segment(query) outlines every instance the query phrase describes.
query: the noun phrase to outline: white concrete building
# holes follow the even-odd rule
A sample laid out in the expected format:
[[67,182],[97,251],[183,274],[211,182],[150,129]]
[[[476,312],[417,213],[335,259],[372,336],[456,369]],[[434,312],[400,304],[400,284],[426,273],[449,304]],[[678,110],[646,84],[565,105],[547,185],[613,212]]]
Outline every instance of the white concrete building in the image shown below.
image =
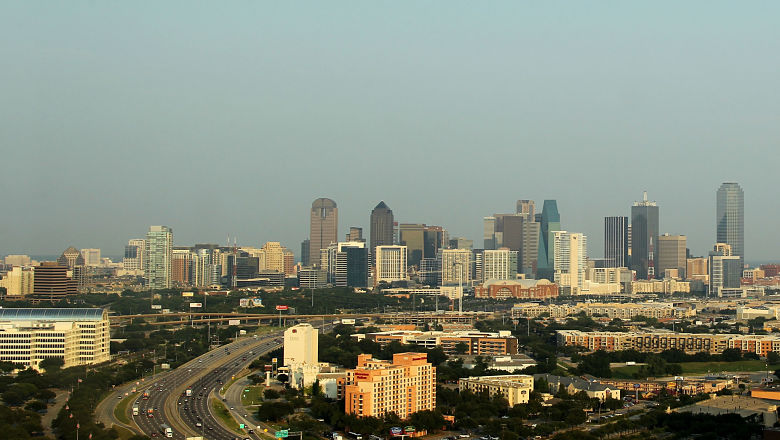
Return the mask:
[[554,231],[554,282],[560,286],[564,292],[568,290],[570,294],[578,294],[584,285],[585,277],[587,254],[587,238],[584,234],[565,231]]
[[407,246],[395,245],[389,246],[377,246],[375,254],[375,283],[383,282],[403,281],[408,279],[407,266]]
[[495,280],[513,280],[517,278],[517,272],[518,252],[509,250],[508,248],[494,250],[485,250],[482,254],[481,260],[482,276],[482,281]]
[[173,242],[172,233],[172,229],[166,226],[151,226],[147,235],[146,242],[145,265],[145,275],[147,286],[153,289],[166,289],[171,287],[172,255]]
[[284,334],[284,366],[292,366],[302,364],[316,366],[318,363],[318,330],[308,323],[302,323],[287,329]]
[[102,261],[101,260],[101,250],[93,248],[87,248],[79,250],[84,260],[84,266],[92,266],[94,267],[101,266]]
[[64,368],[81,365],[90,365],[110,361],[110,342],[108,313],[104,309],[77,308],[69,309],[43,308],[37,309],[19,308],[17,309],[0,309],[0,361],[16,362],[23,368],[31,367],[37,370],[42,359],[57,358],[64,360]]
[[458,284],[468,285],[472,279],[471,266],[471,251],[467,249],[442,249],[439,254],[441,264],[440,268],[441,272],[441,285],[445,286],[460,285]]
[[20,296],[32,294],[34,286],[34,271],[32,267],[21,267],[15,266],[4,275],[2,279],[0,279],[0,287],[6,287],[6,295],[11,296]]

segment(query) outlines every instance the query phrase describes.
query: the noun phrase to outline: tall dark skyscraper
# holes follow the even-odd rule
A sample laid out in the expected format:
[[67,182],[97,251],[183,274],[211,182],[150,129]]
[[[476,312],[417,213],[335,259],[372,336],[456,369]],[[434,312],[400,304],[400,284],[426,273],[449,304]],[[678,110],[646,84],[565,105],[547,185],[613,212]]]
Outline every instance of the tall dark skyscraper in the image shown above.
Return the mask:
[[717,192],[716,201],[716,242],[730,244],[732,251],[732,255],[740,257],[743,264],[744,262],[744,194],[742,189],[738,183],[730,182],[726,182],[721,185]]
[[372,210],[370,218],[370,262],[375,254],[375,246],[393,245],[393,238],[394,218],[392,210],[386,205],[384,201],[380,201],[380,203]]
[[327,198],[318,198],[312,204],[310,215],[310,242],[309,261],[318,264],[320,261],[320,251],[327,248],[330,244],[338,242],[337,234],[338,232],[338,211],[336,203],[332,200]]
[[611,267],[628,267],[629,262],[628,241],[628,236],[629,224],[628,217],[622,216],[613,216],[609,217],[605,217],[604,242],[604,257]]
[[560,216],[558,210],[556,200],[544,200],[542,211],[540,218],[540,230],[538,246],[537,273],[537,279],[544,279],[553,280],[554,274],[554,232],[561,230]]
[[[647,193],[644,191],[643,200],[634,203],[631,209],[632,248],[631,255],[631,269],[636,271],[636,275],[637,279],[642,279],[655,278],[656,274],[652,273],[658,265],[658,254],[657,250],[651,248],[657,247],[659,232],[659,209],[655,201],[647,201]],[[653,253],[652,264],[650,264],[651,258],[649,258]]]

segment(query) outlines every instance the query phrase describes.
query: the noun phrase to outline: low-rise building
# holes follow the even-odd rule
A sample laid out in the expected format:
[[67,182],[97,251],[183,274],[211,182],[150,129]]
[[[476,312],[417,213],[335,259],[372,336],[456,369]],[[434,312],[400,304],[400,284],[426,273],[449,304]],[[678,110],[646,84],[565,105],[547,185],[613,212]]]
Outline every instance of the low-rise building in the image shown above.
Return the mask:
[[558,330],[557,335],[558,344],[562,346],[570,345],[583,347],[590,351],[602,350],[609,351],[636,350],[642,352],[652,352],[659,353],[665,350],[678,349],[690,354],[705,352],[712,354],[719,354],[729,347],[729,341],[739,335],[723,334],[704,334],[678,333],[665,331],[623,332],[585,332],[577,330]]
[[510,407],[519,404],[528,403],[530,394],[533,390],[534,386],[534,380],[533,376],[527,375],[501,375],[497,376],[480,376],[464,378],[460,379],[458,383],[460,391],[466,390],[476,393],[487,391],[491,397],[498,395],[502,395],[508,402]]
[[65,309],[53,308],[20,308],[12,309],[0,309],[0,360],[19,364],[21,368],[28,368],[38,369],[40,362],[46,359],[63,359],[64,368],[102,363],[110,360],[110,343],[108,314],[104,309],[80,308]]
[[372,359],[368,354],[359,354],[356,368],[347,372],[347,384],[345,388],[345,413],[362,417],[382,417],[389,413],[394,413],[402,419],[407,419],[416,412],[435,409],[436,405],[435,389],[436,385],[436,368],[427,362],[427,354],[410,352],[394,354],[392,362]]
[[565,389],[568,394],[572,395],[580,392],[584,392],[591,398],[596,398],[602,401],[611,398],[619,398],[619,392],[613,387],[598,382],[594,380],[587,380],[577,377],[565,377],[548,374],[533,374],[534,380],[543,380],[547,382],[550,394],[556,394],[561,388]]
[[702,414],[718,415],[727,414],[737,414],[743,418],[747,418],[753,416],[757,416],[757,420],[762,420],[765,427],[771,427],[778,421],[777,408],[777,404],[752,397],[737,395],[730,395],[728,396],[718,396],[711,399],[701,401],[694,404],[674,409],[673,411],[681,413]]
[[647,293],[665,294],[680,293],[690,293],[690,283],[686,281],[681,281],[671,278],[659,280],[647,280],[635,281],[630,284],[630,293],[634,294]]
[[531,303],[516,304],[512,309],[513,318],[524,317],[538,317],[546,312],[550,317],[559,318],[584,313],[588,316],[602,315],[612,319],[616,318],[623,319],[632,319],[638,316],[660,319],[665,318],[690,318],[696,316],[696,309],[689,304],[678,304],[665,302],[667,303],[591,303],[563,304],[559,305],[553,304],[546,305]]
[[358,339],[365,337],[384,346],[392,342],[398,342],[402,344],[412,344],[429,349],[441,346],[446,354],[458,354],[492,356],[518,354],[517,338],[511,335],[510,331],[490,332],[466,331],[455,331],[451,332],[433,331],[424,332],[420,331],[398,330],[355,335],[352,336]]

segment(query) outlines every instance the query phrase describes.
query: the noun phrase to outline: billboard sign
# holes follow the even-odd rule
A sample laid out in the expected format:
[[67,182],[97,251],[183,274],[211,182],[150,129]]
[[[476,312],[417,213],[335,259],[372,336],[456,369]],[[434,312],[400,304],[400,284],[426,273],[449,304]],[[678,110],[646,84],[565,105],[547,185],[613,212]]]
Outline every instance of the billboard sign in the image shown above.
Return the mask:
[[235,325],[240,325],[240,320],[238,319],[232,319],[228,321],[228,325],[232,326]]
[[250,299],[248,298],[241,298],[239,301],[239,306],[244,308],[249,307],[250,303]]
[[158,304],[153,304],[152,306],[151,304],[151,309],[156,310],[160,310],[162,309],[162,305]]
[[402,434],[403,432],[402,428],[400,427],[391,427],[390,430],[390,434],[394,436],[398,436]]
[[262,303],[262,299],[260,298],[251,298],[252,306],[255,307],[264,307]]
[[276,308],[277,311],[284,311],[289,309],[290,308],[286,305],[277,305]]
[[189,307],[192,308],[202,308],[202,303],[189,303]]
[[182,292],[182,297],[193,297],[194,295],[194,293],[192,292]]

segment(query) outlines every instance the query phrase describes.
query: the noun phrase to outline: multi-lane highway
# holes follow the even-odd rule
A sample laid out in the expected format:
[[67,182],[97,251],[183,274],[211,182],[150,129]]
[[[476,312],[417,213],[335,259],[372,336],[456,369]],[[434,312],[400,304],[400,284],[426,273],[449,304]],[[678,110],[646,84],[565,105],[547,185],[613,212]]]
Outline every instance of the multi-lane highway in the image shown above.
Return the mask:
[[[282,332],[273,332],[257,338],[245,337],[204,354],[174,370],[147,380],[138,385],[132,384],[119,388],[109,395],[99,406],[96,412],[99,419],[108,423],[118,423],[113,414],[114,407],[121,401],[117,396],[123,396],[134,388],[140,393],[136,400],[128,406],[129,412],[136,403],[139,408],[139,415],[131,416],[137,426],[143,433],[152,437],[165,437],[163,426],[171,427],[173,439],[183,440],[186,436],[198,436],[202,431],[206,439],[236,439],[236,434],[222,427],[211,414],[208,394],[219,385],[218,381],[227,382],[231,376],[244,368],[258,356],[280,347],[282,342]],[[182,396],[187,387],[192,387],[192,397]],[[148,392],[148,399],[142,397],[144,392]]]

